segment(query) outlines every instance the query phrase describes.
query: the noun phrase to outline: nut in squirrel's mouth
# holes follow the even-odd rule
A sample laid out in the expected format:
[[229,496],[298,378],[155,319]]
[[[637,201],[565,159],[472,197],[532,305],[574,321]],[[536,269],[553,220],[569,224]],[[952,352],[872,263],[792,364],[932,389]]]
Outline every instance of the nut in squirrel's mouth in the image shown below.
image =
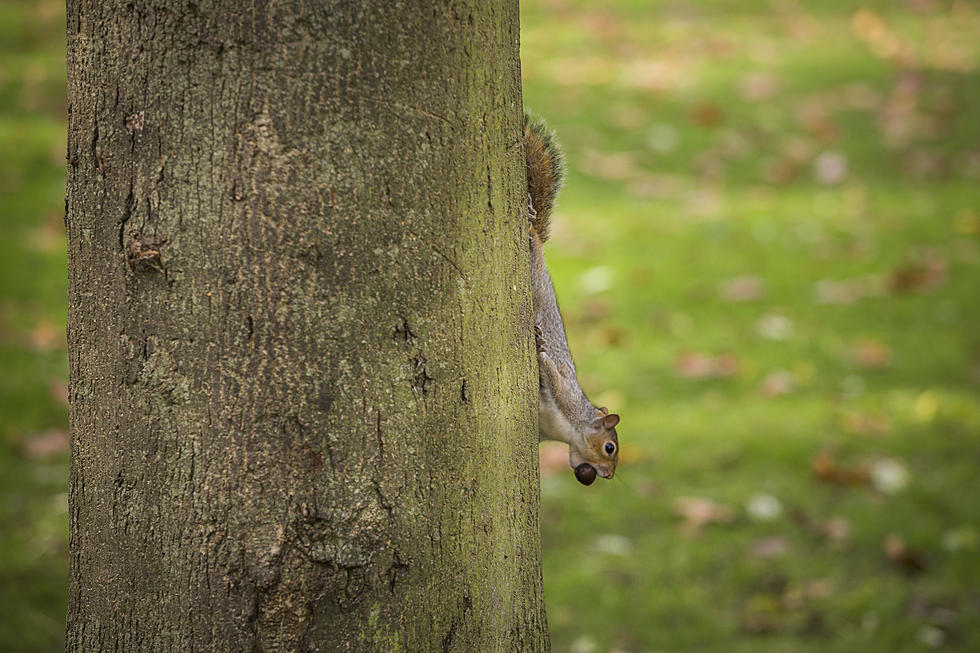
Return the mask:
[[597,475],[596,469],[591,465],[587,463],[582,463],[574,468],[575,477],[580,483],[587,486],[593,483]]
[[592,484],[597,476],[600,476],[607,479],[613,479],[614,471],[604,472],[598,471],[596,467],[588,463],[582,463],[574,468],[575,478],[582,484],[587,486]]

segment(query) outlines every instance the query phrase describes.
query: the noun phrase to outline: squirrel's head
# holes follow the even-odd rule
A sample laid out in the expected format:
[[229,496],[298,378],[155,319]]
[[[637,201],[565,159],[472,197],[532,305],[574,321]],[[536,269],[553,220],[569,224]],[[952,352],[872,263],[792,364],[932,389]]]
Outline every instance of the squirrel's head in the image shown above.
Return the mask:
[[583,437],[569,447],[569,462],[578,481],[585,485],[590,485],[597,475],[610,480],[613,476],[618,462],[619,445],[615,428],[621,418],[616,414],[610,414],[605,406],[597,409],[596,415]]

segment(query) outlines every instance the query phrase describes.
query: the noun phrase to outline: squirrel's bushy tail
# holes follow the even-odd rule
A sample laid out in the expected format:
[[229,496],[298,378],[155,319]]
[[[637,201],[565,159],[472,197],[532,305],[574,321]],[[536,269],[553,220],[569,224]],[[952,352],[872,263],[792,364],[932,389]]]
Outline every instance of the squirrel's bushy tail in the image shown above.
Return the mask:
[[527,184],[530,202],[529,210],[531,224],[543,242],[549,237],[551,216],[557,196],[565,177],[564,157],[553,133],[544,122],[525,113],[524,120],[524,135],[525,139]]

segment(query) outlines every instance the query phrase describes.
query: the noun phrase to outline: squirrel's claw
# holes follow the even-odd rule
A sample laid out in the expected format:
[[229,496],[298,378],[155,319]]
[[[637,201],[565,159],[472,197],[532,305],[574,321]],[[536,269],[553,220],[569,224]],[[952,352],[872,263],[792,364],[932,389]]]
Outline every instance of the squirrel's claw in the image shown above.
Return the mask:
[[535,325],[534,328],[535,342],[536,348],[539,353],[545,351],[544,347],[544,343],[543,332],[539,326]]

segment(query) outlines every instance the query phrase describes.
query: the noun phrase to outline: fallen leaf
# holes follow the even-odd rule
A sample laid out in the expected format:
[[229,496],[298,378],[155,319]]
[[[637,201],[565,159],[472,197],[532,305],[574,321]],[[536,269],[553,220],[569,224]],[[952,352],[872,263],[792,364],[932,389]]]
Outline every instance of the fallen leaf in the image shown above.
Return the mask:
[[814,284],[814,295],[816,303],[834,305],[849,305],[868,297],[874,297],[881,294],[880,288],[881,282],[876,276],[858,279],[837,281],[831,280],[820,280]]
[[944,285],[947,279],[947,264],[943,259],[932,258],[921,261],[909,262],[899,266],[892,270],[888,277],[886,284],[887,289],[894,294],[902,294],[912,292],[927,292],[935,290]]
[[598,328],[598,332],[599,338],[606,347],[613,348],[622,344],[626,336],[626,331],[618,326],[610,324],[606,324]]
[[889,561],[898,568],[907,574],[911,574],[926,571],[928,567],[924,552],[909,547],[901,536],[894,534],[890,534],[885,539],[883,545],[883,549]]
[[679,375],[688,378],[699,379],[723,378],[732,376],[737,373],[739,366],[737,358],[731,354],[724,354],[713,356],[700,353],[684,353],[678,357],[675,363],[675,369]]
[[31,458],[38,459],[54,457],[67,451],[69,447],[69,436],[67,431],[63,429],[50,429],[45,431],[27,436],[21,441],[21,447],[24,454]]
[[780,156],[769,159],[765,162],[762,174],[763,181],[770,184],[779,185],[788,183],[798,178],[800,171],[800,166],[798,161],[791,157],[787,156]]
[[673,504],[673,510],[676,515],[682,518],[683,522],[680,529],[689,535],[697,535],[705,525],[713,523],[724,524],[732,522],[735,517],[734,511],[730,508],[706,498],[696,497],[678,497]]
[[785,370],[775,370],[767,374],[762,381],[762,390],[763,394],[769,397],[774,397],[788,394],[793,391],[796,385],[796,378],[793,373]]
[[691,109],[690,118],[694,123],[704,127],[713,127],[717,125],[722,121],[724,117],[723,113],[719,107],[712,103],[704,102],[696,105]]
[[857,411],[847,411],[842,414],[840,420],[841,430],[848,434],[859,435],[878,435],[886,433],[891,429],[891,422],[888,416],[865,413]]
[[637,176],[640,171],[637,165],[635,155],[630,152],[606,153],[591,149],[585,149],[581,165],[583,172],[597,178],[612,181],[623,181]]
[[852,19],[852,27],[857,36],[865,42],[874,56],[883,59],[896,61],[910,64],[912,57],[908,45],[904,44],[897,34],[888,27],[885,21],[880,15],[869,9],[862,8],[855,13]]
[[851,355],[852,359],[859,367],[872,370],[885,368],[890,364],[891,358],[891,349],[883,343],[875,339],[865,339],[855,344],[851,350]]
[[763,559],[777,557],[785,554],[789,549],[788,540],[784,537],[778,536],[755,539],[749,546],[748,552],[750,556]]
[[779,84],[777,79],[773,75],[762,72],[750,73],[742,77],[739,82],[739,88],[740,94],[745,100],[757,102],[769,99],[778,91]]
[[815,180],[824,185],[837,185],[844,181],[847,176],[848,170],[848,161],[846,156],[839,152],[823,152],[814,161],[813,167]]
[[834,547],[839,548],[848,543],[851,537],[852,530],[850,521],[843,517],[832,517],[825,522],[819,525],[819,531]]
[[49,395],[54,401],[60,405],[67,407],[69,403],[69,396],[67,384],[62,378],[52,378],[49,384]]
[[815,579],[801,584],[793,585],[787,588],[782,597],[783,604],[789,609],[798,610],[807,606],[807,604],[815,601],[819,601],[830,597],[834,591],[834,582],[830,579]]
[[719,295],[723,300],[733,302],[743,302],[758,299],[762,294],[764,290],[764,283],[762,279],[756,276],[749,275],[734,278],[724,282],[719,287]]
[[42,220],[40,225],[28,235],[27,242],[35,251],[48,252],[63,251],[65,246],[64,242],[65,236],[65,231],[63,218],[62,214],[50,214]]
[[814,520],[805,512],[799,509],[795,509],[790,514],[791,520],[805,530],[815,536],[826,540],[836,548],[840,548],[850,540],[851,532],[851,523],[844,517],[832,517],[824,522]]
[[61,346],[66,346],[65,334],[63,330],[59,329],[50,321],[46,319],[43,319],[35,325],[30,334],[30,341],[33,348],[38,351],[49,351]]
[[539,466],[542,475],[548,476],[571,471],[569,467],[568,448],[564,443],[551,441],[546,441],[539,444]]
[[838,465],[829,453],[822,452],[813,459],[811,466],[814,475],[823,482],[847,486],[857,486],[866,485],[869,481],[869,473],[867,467],[862,464],[847,466]]

